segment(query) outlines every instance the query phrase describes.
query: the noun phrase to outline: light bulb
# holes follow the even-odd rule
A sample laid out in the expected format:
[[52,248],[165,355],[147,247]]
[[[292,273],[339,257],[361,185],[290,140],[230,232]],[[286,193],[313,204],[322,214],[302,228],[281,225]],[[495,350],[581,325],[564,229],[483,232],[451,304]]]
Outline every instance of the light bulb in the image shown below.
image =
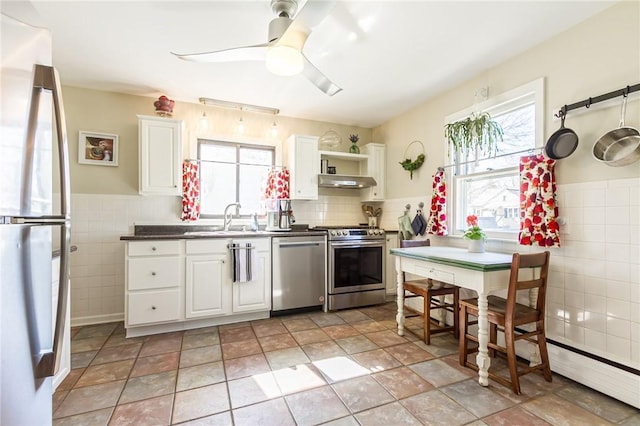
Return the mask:
[[201,131],[207,131],[208,129],[208,121],[207,117],[206,112],[203,112],[202,116],[200,119],[200,127]]
[[269,133],[270,137],[274,139],[277,138],[278,134],[278,127],[276,122],[274,122],[269,131]]
[[236,133],[239,135],[243,135],[245,130],[245,126],[242,117],[241,116],[236,126]]
[[269,71],[277,75],[284,76],[290,76],[298,74],[302,71],[304,66],[302,54],[299,50],[288,46],[277,46],[269,49],[266,54],[266,66]]

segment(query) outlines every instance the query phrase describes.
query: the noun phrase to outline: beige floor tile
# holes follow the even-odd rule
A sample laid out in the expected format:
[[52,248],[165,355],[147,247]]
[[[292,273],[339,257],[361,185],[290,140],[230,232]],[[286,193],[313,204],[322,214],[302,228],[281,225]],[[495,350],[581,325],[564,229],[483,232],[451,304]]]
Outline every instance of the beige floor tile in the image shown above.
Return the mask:
[[174,370],[178,368],[180,356],[180,352],[174,352],[172,353],[160,354],[147,357],[142,357],[137,359],[129,377],[137,377],[157,373]]
[[286,334],[282,334],[263,336],[259,336],[258,339],[263,351],[266,352],[298,346],[296,340],[288,333],[284,333]]
[[[297,424],[304,425],[318,424],[337,419],[345,416],[349,414],[349,410],[343,404],[340,399],[330,386],[321,387],[289,395],[285,398]],[[310,409],[310,407],[322,407],[322,409]]]
[[423,424],[416,418],[404,407],[398,402],[394,402],[388,404],[358,413],[355,416],[357,420],[362,426],[377,425],[401,425],[406,426]]
[[181,369],[188,367],[222,360],[222,350],[220,345],[215,345],[213,346],[209,346],[185,350],[181,352],[180,360],[179,364]]
[[177,423],[230,410],[227,388],[226,383],[220,383],[212,385],[176,393],[175,397],[173,417],[173,423]]
[[127,379],[133,367],[135,360],[131,359],[105,364],[101,364],[89,367],[85,369],[81,377],[79,378],[74,387],[77,388],[111,382],[119,380]]
[[446,396],[437,389],[399,401],[399,402],[414,416],[420,421],[428,425],[456,426],[463,425],[476,420],[476,417],[457,403]]
[[397,399],[403,399],[412,396],[434,389],[435,387],[406,367],[400,367],[393,369],[384,371],[371,376],[382,385],[389,392]]
[[119,402],[121,404],[138,401],[149,398],[171,394],[175,391],[175,386],[177,373],[176,370],[144,376],[134,378],[130,378],[127,382]]
[[112,416],[109,426],[126,426],[130,425],[143,426],[149,426],[166,425],[170,424],[173,402],[173,395],[163,396],[117,406]]
[[295,422],[283,398],[280,398],[232,410],[234,425],[239,426],[274,425],[281,426],[294,426]]
[[182,368],[178,370],[178,376],[177,380],[176,391],[181,391],[189,389],[213,384],[221,382],[225,380],[224,366],[222,360],[210,363],[204,364],[186,368]]
[[549,423],[556,425],[564,424],[571,425],[582,425],[599,426],[610,425],[611,423],[600,417],[564,399],[552,394],[543,396],[521,404],[521,407],[541,418]]
[[387,392],[379,383],[369,376],[365,376],[337,383],[332,385],[335,391],[352,413],[355,413],[388,403],[395,401],[392,395]]
[[53,414],[53,418],[60,418],[102,409],[115,406],[125,383],[124,380],[80,388],[71,390],[60,406]]

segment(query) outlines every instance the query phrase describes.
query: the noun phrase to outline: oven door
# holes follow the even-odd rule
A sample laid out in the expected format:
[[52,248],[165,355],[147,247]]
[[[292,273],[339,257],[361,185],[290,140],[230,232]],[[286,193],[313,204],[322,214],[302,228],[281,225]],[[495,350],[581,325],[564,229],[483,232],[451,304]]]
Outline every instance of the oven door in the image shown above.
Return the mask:
[[384,278],[385,274],[385,239],[373,241],[330,241],[328,261],[329,294],[334,294],[381,289],[385,288]]

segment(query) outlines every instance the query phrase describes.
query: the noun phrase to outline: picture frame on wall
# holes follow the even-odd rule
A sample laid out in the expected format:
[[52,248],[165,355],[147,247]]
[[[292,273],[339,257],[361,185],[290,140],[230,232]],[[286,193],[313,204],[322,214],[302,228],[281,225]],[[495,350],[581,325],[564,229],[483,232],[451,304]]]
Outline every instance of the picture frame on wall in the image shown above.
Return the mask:
[[118,135],[86,131],[79,131],[79,143],[78,162],[81,164],[86,164],[108,166],[118,166],[118,149],[119,140]]

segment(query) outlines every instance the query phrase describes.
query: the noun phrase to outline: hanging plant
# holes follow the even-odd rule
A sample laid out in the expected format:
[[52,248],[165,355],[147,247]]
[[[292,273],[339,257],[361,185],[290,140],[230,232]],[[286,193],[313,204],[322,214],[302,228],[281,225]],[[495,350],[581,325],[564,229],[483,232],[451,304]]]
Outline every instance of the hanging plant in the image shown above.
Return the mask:
[[406,147],[404,155],[406,159],[399,163],[403,168],[405,170],[410,172],[410,179],[412,180],[413,175],[413,171],[419,169],[422,165],[424,163],[425,157],[424,153],[419,154],[415,160],[411,160],[410,158],[406,158],[408,149],[412,145],[416,143],[420,144],[422,146],[422,150],[424,151],[424,147],[420,141],[413,141]]
[[458,153],[464,151],[469,152],[477,150],[491,155],[496,153],[498,141],[502,141],[503,137],[503,130],[499,123],[491,119],[489,113],[485,112],[481,113],[475,113],[464,119],[445,125],[445,136],[453,147],[454,151]]

